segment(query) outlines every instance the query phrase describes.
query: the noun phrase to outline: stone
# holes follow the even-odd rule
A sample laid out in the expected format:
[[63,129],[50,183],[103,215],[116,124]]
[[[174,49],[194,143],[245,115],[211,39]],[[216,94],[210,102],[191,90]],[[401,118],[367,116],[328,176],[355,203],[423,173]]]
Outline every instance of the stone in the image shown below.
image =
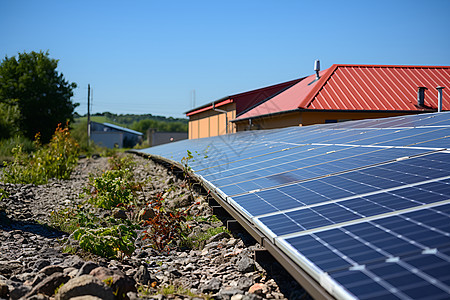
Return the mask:
[[148,269],[145,265],[141,265],[138,269],[135,275],[134,274],[134,279],[139,283],[143,285],[147,285],[149,284],[151,279]]
[[222,284],[221,280],[216,277],[213,278],[205,283],[201,284],[200,285],[199,289],[200,289],[202,293],[217,293],[220,289]]
[[268,286],[266,284],[260,283],[256,283],[250,287],[248,292],[251,294],[256,294],[263,295],[267,293],[268,291]]
[[85,296],[80,296],[71,298],[71,300],[103,300],[100,298],[95,296],[89,295],[83,295]]
[[80,257],[76,255],[72,255],[65,259],[63,265],[69,267],[73,267],[77,269],[81,268],[82,266],[85,262]]
[[231,300],[242,300],[244,296],[243,294],[235,294],[237,295],[233,295],[230,299]]
[[222,232],[220,233],[219,233],[215,235],[208,239],[206,243],[208,244],[213,242],[217,242],[220,241],[225,238],[230,238],[230,234],[226,232]]
[[252,279],[248,277],[241,277],[237,282],[237,288],[242,290],[247,291],[253,284],[254,283]]
[[49,260],[45,259],[40,259],[38,260],[34,263],[34,264],[33,268],[38,271],[39,271],[45,267],[50,265],[51,264]]
[[3,281],[0,281],[0,298],[7,298],[7,294],[9,293],[9,288],[7,284]]
[[66,275],[60,272],[57,272],[47,277],[35,286],[32,289],[27,295],[27,297],[41,293],[49,296],[53,295],[55,290],[62,284],[66,283],[70,278]]
[[140,210],[138,214],[138,220],[141,221],[147,220],[151,219],[155,217],[155,213],[154,213],[153,209],[149,208],[144,208]]
[[127,218],[126,212],[125,211],[121,209],[115,208],[112,213],[113,217],[117,219],[121,219],[126,220]]
[[62,266],[56,265],[50,265],[41,269],[39,272],[44,274],[48,276],[53,274],[54,273],[58,273],[56,272],[62,273],[64,269],[63,268]]
[[47,300],[52,299],[48,296],[43,294],[35,294],[37,295],[33,295],[29,297],[27,297],[27,300]]
[[243,296],[242,300],[258,300],[263,299],[262,297],[256,294],[247,294]]
[[18,299],[24,296],[31,291],[31,287],[24,285],[18,285],[20,286],[15,286],[11,288],[11,285],[10,288],[9,295],[10,299]]
[[0,275],[11,275],[18,272],[23,268],[22,264],[21,264],[17,262],[6,261],[2,261],[1,263],[0,261]]
[[82,296],[91,296],[106,300],[114,300],[115,298],[112,289],[99,279],[93,276],[89,275],[81,275],[81,276],[70,279],[66,284],[59,289],[55,297],[55,300],[67,300]]
[[91,261],[88,261],[84,263],[78,271],[77,275],[76,276],[86,275],[90,273],[93,270],[100,266],[96,263]]
[[238,271],[245,273],[254,271],[255,269],[255,263],[252,259],[247,256],[244,255],[237,263],[237,267]]
[[135,285],[136,284],[135,280],[125,275],[122,271],[116,270],[111,270],[104,267],[99,267],[92,270],[89,274],[103,281],[106,280],[111,280],[110,286],[114,291],[119,299],[124,296],[129,292],[137,292]]
[[35,286],[40,283],[43,279],[47,277],[44,273],[37,273],[33,280],[32,279],[30,285],[33,286]]
[[234,287],[224,287],[222,288],[221,288],[217,296],[220,299],[228,300],[232,298],[231,297],[237,294],[241,294],[241,296],[244,292],[241,290]]

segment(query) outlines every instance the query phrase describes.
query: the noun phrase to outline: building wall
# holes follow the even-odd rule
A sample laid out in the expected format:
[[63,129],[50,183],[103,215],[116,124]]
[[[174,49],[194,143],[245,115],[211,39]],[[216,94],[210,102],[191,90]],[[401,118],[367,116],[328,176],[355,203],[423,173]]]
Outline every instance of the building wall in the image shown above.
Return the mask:
[[96,132],[91,132],[91,140],[96,144],[102,147],[113,148],[117,147],[122,149],[123,145],[123,137],[124,139],[123,133],[110,131],[109,132],[95,131]]
[[[226,123],[225,113],[223,113],[211,110],[203,112],[193,115],[189,117],[189,139],[192,139],[208,137],[226,134],[226,128],[225,121]],[[234,119],[236,115],[236,107],[234,103],[230,103],[217,108],[219,109],[227,111],[228,123],[228,133],[232,133],[236,132],[235,125],[229,121]]]
[[188,134],[185,132],[150,132],[148,136],[148,141],[150,146],[155,146],[168,143],[186,139],[188,138]]
[[[254,119],[252,121],[251,130],[268,129],[272,129],[293,126],[303,126],[317,124],[341,122],[343,121],[365,119],[389,117],[404,115],[407,113],[395,112],[348,112],[304,111],[302,112],[293,112],[269,116],[264,118]],[[236,122],[237,131],[242,131],[249,130],[249,120]]]

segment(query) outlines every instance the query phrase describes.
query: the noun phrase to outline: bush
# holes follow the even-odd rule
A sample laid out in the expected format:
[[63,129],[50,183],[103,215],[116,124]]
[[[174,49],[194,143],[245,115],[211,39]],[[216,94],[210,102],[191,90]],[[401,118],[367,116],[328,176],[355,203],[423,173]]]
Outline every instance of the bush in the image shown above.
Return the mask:
[[79,240],[80,246],[83,250],[108,258],[116,257],[119,258],[124,255],[131,255],[135,249],[134,243],[136,236],[136,234],[133,228],[123,224],[119,224],[104,228],[91,229],[87,228],[82,228],[78,229],[73,233],[73,237],[77,240]]
[[5,160],[12,159],[13,155],[13,149],[17,147],[17,146],[21,146],[23,151],[23,152],[30,153],[36,150],[36,146],[35,145],[32,141],[25,137],[18,135],[14,136],[7,139],[0,140],[0,158]]
[[89,177],[90,185],[93,189],[91,193],[91,196],[88,202],[104,209],[110,209],[119,205],[126,205],[134,203],[135,192],[139,189],[140,186],[132,181],[132,173],[126,169],[123,170],[107,170],[99,177]]
[[13,161],[4,163],[5,169],[3,173],[3,178],[5,182],[26,184],[30,183],[37,184],[43,184],[47,183],[49,179],[53,178],[62,179],[68,179],[71,173],[77,164],[78,156],[78,144],[70,136],[69,129],[58,126],[49,144],[45,146],[41,146],[38,134],[34,143],[38,149],[30,155],[24,151],[23,145],[19,145],[12,150],[13,154]]

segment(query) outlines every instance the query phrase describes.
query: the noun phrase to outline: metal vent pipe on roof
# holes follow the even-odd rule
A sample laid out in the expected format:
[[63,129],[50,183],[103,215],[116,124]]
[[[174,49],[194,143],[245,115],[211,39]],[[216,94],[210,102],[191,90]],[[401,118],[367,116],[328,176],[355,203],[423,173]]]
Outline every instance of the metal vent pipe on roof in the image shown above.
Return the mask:
[[438,112],[441,112],[442,110],[442,102],[443,94],[443,90],[445,87],[444,87],[439,86],[435,88],[438,90]]
[[314,70],[316,73],[316,80],[320,79],[319,73],[320,69],[320,60],[316,59],[318,60],[315,60],[314,66]]
[[428,88],[424,87],[418,87],[417,106],[418,105],[419,107],[423,107],[425,103],[424,102],[425,94],[425,90]]

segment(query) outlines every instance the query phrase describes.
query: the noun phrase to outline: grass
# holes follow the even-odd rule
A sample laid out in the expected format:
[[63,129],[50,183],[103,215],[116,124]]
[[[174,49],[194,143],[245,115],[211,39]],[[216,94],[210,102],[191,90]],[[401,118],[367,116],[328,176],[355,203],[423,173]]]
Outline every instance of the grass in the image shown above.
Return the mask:
[[216,227],[210,228],[205,232],[200,233],[192,237],[189,237],[182,241],[182,246],[191,249],[201,249],[205,246],[205,242],[211,238],[212,237],[222,232],[226,232],[230,234],[231,236],[231,233],[223,226],[219,226],[221,227]]

